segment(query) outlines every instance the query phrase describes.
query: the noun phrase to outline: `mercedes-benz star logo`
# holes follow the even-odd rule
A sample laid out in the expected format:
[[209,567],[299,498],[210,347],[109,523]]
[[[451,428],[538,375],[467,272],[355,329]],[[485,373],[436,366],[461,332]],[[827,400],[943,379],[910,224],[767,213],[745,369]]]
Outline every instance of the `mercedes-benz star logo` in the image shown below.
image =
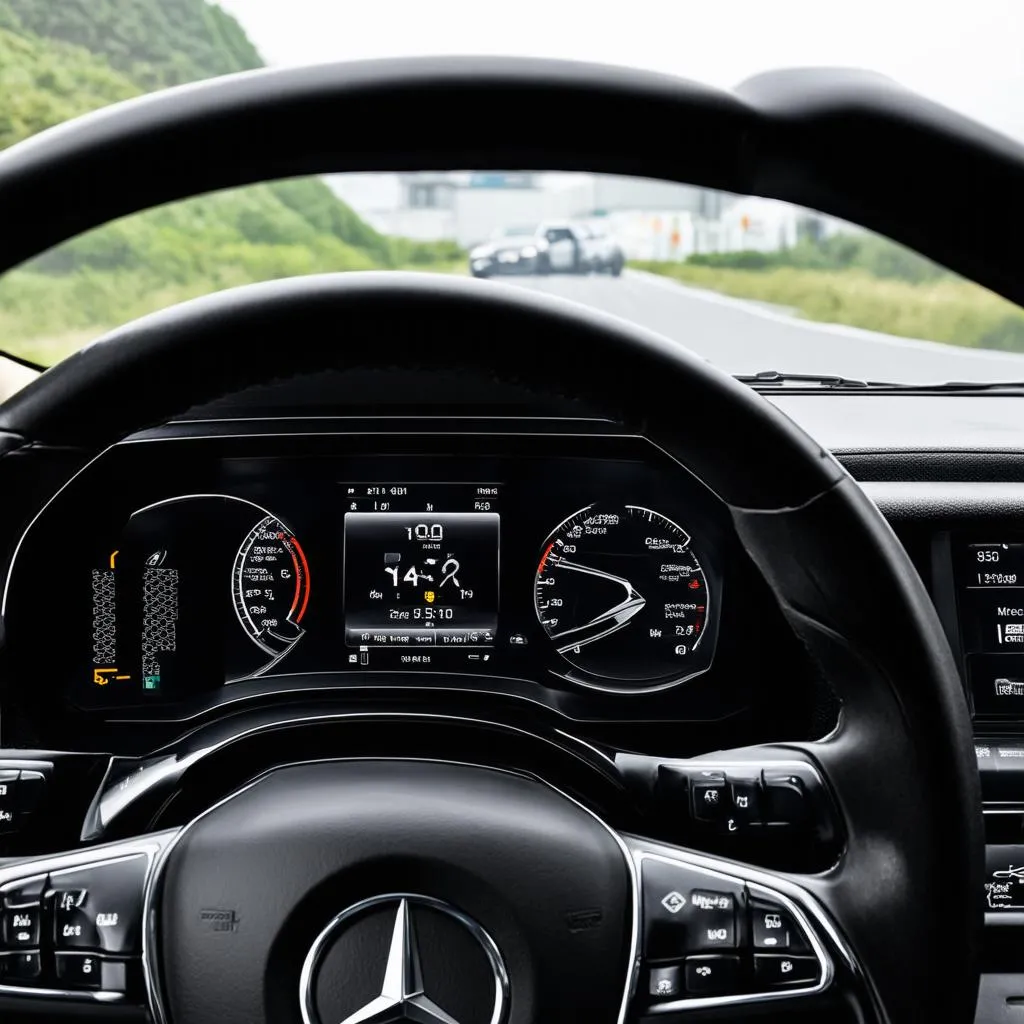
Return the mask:
[[384,977],[379,996],[343,1020],[340,1024],[387,1024],[394,1021],[407,1020],[425,1024],[458,1024],[452,1017],[439,1007],[424,993],[419,953],[409,909],[409,900],[403,897],[398,905]]
[[[449,905],[433,898],[408,894],[390,894],[363,901],[340,914],[324,929],[307,956],[301,978],[303,1021],[307,1024],[390,1024],[407,1020],[416,1024],[503,1024],[507,1002],[508,981],[503,962],[493,940],[476,922]],[[425,986],[413,915],[414,907],[441,913],[457,921],[469,932],[484,953],[493,977],[494,998],[489,1021],[458,1020],[431,998]],[[332,939],[338,936],[343,926],[374,910],[384,910],[391,906],[395,908],[389,948],[378,995],[339,1020],[322,1020],[317,1007],[316,986],[318,969]]]

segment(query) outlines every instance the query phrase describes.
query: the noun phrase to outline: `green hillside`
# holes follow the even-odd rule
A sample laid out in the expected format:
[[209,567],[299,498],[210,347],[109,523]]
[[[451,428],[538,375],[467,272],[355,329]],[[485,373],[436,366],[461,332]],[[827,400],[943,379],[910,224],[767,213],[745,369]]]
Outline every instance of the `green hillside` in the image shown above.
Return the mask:
[[[425,245],[382,236],[365,223],[319,179],[296,179],[200,197],[124,219],[66,243],[0,280],[0,348],[48,364],[114,325],[177,301],[232,285],[306,273],[414,265],[427,266],[459,256],[454,247]],[[261,65],[260,57],[236,21],[215,5],[197,0],[0,0],[0,149],[69,118],[157,87]]]
[[199,0],[0,0],[0,27],[22,34],[30,33],[48,40],[73,44],[105,59],[106,63],[146,90],[263,66],[263,61],[237,21],[215,4]]
[[0,149],[48,127],[97,107],[136,95],[140,90],[106,63],[78,47],[18,33],[4,28],[3,0],[0,0]]

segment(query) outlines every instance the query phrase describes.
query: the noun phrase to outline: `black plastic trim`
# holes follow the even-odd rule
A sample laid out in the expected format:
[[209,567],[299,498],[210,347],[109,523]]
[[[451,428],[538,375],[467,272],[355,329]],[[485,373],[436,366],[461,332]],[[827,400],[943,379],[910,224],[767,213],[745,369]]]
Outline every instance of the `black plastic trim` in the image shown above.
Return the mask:
[[[1018,302],[1024,301],[1016,241],[1024,220],[1024,148],[1007,137],[913,93],[881,75],[845,69],[801,69],[760,74],[729,92],[662,75],[600,65],[551,60],[478,57],[385,60],[256,71],[188,85],[118,104],[39,134],[0,155],[0,271],[69,237],[121,215],[201,192],[273,178],[334,171],[521,168],[577,170],[655,177],[797,202],[881,231]],[[978,218],[975,197],[980,193],[1000,202],[999,218]],[[595,111],[600,111],[602,132],[592,131]],[[935,210],[943,210],[941,228],[936,228]]]

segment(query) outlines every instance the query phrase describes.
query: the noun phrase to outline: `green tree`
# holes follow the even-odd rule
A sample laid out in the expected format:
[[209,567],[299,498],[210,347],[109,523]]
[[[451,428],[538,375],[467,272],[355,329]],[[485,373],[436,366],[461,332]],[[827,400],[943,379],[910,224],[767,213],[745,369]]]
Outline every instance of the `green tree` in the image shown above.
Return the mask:
[[4,0],[0,5],[0,26],[23,33],[76,45],[105,60],[145,90],[263,66],[263,61],[237,21],[217,5],[199,0],[20,0]]

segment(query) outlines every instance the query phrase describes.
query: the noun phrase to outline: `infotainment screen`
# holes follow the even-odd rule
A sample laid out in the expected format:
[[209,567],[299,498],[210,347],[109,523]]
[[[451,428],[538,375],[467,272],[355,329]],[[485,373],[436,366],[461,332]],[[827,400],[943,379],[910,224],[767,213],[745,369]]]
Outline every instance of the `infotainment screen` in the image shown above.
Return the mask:
[[960,629],[967,673],[973,694],[976,713],[983,715],[1011,715],[1024,718],[1024,541],[997,541],[993,542],[967,542],[959,546],[957,573]]
[[436,651],[446,649],[485,649],[493,646],[498,623],[500,520],[497,510],[498,484],[408,484],[345,484],[344,543],[344,633],[351,663],[369,664],[369,652],[377,647],[408,650],[407,664],[430,664]]

